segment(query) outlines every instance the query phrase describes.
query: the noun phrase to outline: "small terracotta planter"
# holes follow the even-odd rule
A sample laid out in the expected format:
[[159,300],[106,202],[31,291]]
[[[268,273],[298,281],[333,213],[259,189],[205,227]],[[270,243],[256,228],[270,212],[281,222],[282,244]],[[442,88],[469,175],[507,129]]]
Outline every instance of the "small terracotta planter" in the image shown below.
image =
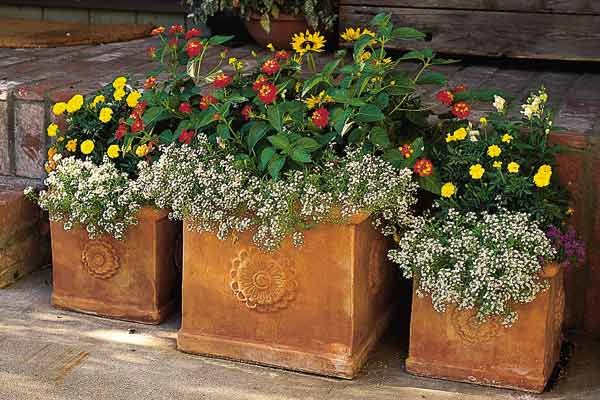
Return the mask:
[[417,375],[541,393],[544,388],[560,356],[561,336],[565,302],[562,271],[556,269],[551,279],[551,286],[546,292],[540,293],[533,303],[514,306],[519,315],[517,322],[511,328],[505,328],[497,321],[489,321],[484,324],[478,323],[473,311],[462,311],[450,306],[445,313],[439,313],[434,310],[429,297],[421,298],[413,293],[409,355],[406,361],[406,368],[409,372]]
[[130,227],[125,239],[120,241],[108,236],[90,240],[85,229],[77,228],[65,232],[62,223],[51,222],[51,237],[53,260],[53,283],[52,304],[59,308],[82,312],[112,318],[151,324],[158,324],[172,312],[178,303],[178,274],[174,264],[177,250],[176,241],[182,225],[168,220],[168,213],[150,208],[143,208],[138,215],[138,224]]
[[252,15],[248,20],[244,20],[246,28],[254,40],[259,44],[264,47],[271,43],[278,49],[291,49],[291,39],[294,34],[301,32],[305,32],[308,28],[306,21],[304,16],[294,16],[283,14],[279,14],[278,18],[271,18],[270,27],[270,32],[268,33],[261,27],[259,15]]
[[275,253],[263,253],[252,244],[250,233],[241,234],[238,239],[221,241],[214,234],[194,232],[184,228],[184,256],[182,316],[182,326],[177,338],[178,349],[191,353],[238,360],[325,375],[352,379],[358,372],[388,323],[393,308],[395,279],[391,276],[393,268],[386,263],[387,240],[375,231],[366,216],[360,216],[346,225],[323,224],[305,233],[304,245],[298,249],[287,239]]

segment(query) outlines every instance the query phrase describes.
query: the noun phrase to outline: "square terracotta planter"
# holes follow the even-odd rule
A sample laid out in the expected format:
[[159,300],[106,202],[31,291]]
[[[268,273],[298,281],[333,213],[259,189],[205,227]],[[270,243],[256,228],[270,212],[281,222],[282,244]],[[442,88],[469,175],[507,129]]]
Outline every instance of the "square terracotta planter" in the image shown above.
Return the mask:
[[25,198],[22,189],[16,189],[4,190],[0,188],[0,289],[12,284],[22,277],[44,265],[50,265],[50,243],[47,216],[34,204]]
[[347,225],[322,224],[306,232],[303,246],[297,248],[287,239],[278,251],[271,253],[260,252],[252,243],[250,233],[241,234],[237,239],[221,241],[213,234],[190,231],[184,227],[184,258],[182,308],[182,326],[177,338],[178,349],[185,352],[243,361],[344,378],[354,378],[387,325],[393,308],[393,289],[396,281],[386,258],[387,240],[375,231],[367,217],[361,214]]
[[117,240],[111,237],[104,237],[90,240],[85,229],[77,228],[67,231],[63,229],[62,223],[51,222],[51,237],[53,260],[53,283],[52,304],[59,308],[82,312],[112,318],[151,324],[157,324],[164,320],[178,305],[179,275],[174,262],[178,248],[177,239],[182,225],[168,220],[168,213],[150,208],[143,208],[138,215],[138,224],[130,227],[124,240]]
[[405,368],[410,372],[417,375],[541,393],[544,389],[549,378],[560,356],[561,338],[561,330],[564,317],[565,299],[563,283],[563,271],[551,278],[551,286],[546,292],[540,293],[533,303],[514,306],[519,315],[517,322],[511,327],[505,328],[497,321],[491,320],[482,325],[478,323],[473,311],[459,310],[450,306],[445,313],[436,312],[433,308],[430,297],[420,297],[413,293],[409,353]]

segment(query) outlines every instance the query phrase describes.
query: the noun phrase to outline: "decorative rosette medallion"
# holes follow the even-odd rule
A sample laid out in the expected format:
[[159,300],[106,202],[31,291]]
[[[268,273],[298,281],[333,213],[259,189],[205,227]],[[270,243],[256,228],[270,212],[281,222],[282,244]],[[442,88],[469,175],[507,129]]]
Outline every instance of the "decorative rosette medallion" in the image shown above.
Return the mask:
[[100,240],[94,240],[86,243],[82,252],[82,263],[87,272],[94,277],[100,279],[108,279],[114,276],[120,269],[120,262],[116,251],[112,245],[108,242]]
[[500,334],[501,326],[499,322],[494,318],[489,319],[485,323],[481,323],[473,310],[461,310],[456,307],[455,306],[451,312],[451,321],[455,331],[460,338],[466,343],[478,345],[487,343],[489,342]]
[[232,289],[237,298],[249,308],[261,312],[274,312],[287,307],[291,301],[295,298],[298,286],[295,271],[292,266],[290,259],[278,254],[271,254],[263,253],[251,247],[242,251],[232,261],[232,269],[230,273]]

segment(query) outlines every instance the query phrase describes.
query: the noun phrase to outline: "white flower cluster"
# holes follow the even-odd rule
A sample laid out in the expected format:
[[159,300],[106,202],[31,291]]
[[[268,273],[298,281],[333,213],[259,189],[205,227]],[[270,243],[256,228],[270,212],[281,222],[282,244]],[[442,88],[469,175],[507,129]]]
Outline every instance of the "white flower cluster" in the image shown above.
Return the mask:
[[539,292],[548,288],[548,282],[539,275],[542,268],[541,260],[553,260],[556,256],[556,251],[541,229],[530,218],[528,214],[512,212],[502,209],[498,214],[480,213],[462,213],[451,209],[445,217],[427,219],[423,217],[417,218],[399,242],[399,248],[389,252],[389,258],[399,265],[405,277],[410,278],[414,276],[418,295],[430,294],[435,310],[445,312],[447,304],[455,304],[460,309],[476,309],[478,318],[483,321],[491,317],[502,317],[504,326],[510,326],[516,321],[517,315],[510,307],[516,303],[528,303],[534,300]]
[[119,172],[113,163],[106,159],[99,166],[90,161],[85,161],[71,157],[61,159],[56,156],[57,166],[55,171],[51,172],[45,182],[48,187],[46,191],[40,192],[38,200],[41,207],[49,212],[50,220],[55,221],[60,221],[64,223],[64,229],[69,230],[75,226],[85,227],[91,238],[106,234],[111,235],[118,239],[123,239],[129,225],[137,223],[136,214],[142,206],[142,200],[139,191],[133,181],[128,178],[127,174]]
[[544,106],[548,100],[548,96],[545,89],[542,87],[537,94],[531,94],[526,103],[521,106],[522,110],[521,112],[529,121],[534,117],[541,118],[544,112]]
[[265,250],[275,250],[289,234],[297,246],[302,243],[302,231],[322,222],[334,222],[336,211],[339,216],[335,222],[340,222],[361,211],[371,213],[375,222],[385,233],[393,233],[388,224],[409,224],[412,220],[411,208],[416,201],[416,187],[410,170],[396,170],[387,161],[370,155],[361,155],[355,151],[344,157],[330,156],[324,166],[314,171],[293,171],[276,181],[269,178],[259,178],[249,171],[239,167],[232,155],[224,156],[203,138],[197,148],[174,145],[162,148],[163,154],[152,166],[141,163],[138,183],[145,198],[154,202],[159,207],[172,209],[171,218],[176,219],[185,219],[192,230],[214,232],[221,240],[235,233],[252,230],[255,245]]

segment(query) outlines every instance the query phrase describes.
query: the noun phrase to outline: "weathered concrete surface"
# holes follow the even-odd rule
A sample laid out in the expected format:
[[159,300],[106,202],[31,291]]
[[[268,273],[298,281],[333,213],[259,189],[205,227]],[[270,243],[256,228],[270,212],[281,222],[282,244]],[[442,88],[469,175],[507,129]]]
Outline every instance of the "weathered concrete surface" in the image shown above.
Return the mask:
[[[52,309],[49,304],[51,288],[50,271],[42,271],[31,276],[7,290],[0,292],[0,400],[113,400],[185,400],[212,399],[285,400],[289,399],[316,400],[524,400],[596,400],[600,398],[600,343],[575,337],[576,349],[565,378],[550,392],[537,396],[415,377],[405,373],[403,367],[406,351],[406,326],[401,322],[378,347],[366,367],[355,381],[342,381],[238,363],[186,355],[175,350],[175,337],[179,322],[177,318],[157,327],[114,321]],[[128,329],[136,329],[135,333],[129,334]]]

